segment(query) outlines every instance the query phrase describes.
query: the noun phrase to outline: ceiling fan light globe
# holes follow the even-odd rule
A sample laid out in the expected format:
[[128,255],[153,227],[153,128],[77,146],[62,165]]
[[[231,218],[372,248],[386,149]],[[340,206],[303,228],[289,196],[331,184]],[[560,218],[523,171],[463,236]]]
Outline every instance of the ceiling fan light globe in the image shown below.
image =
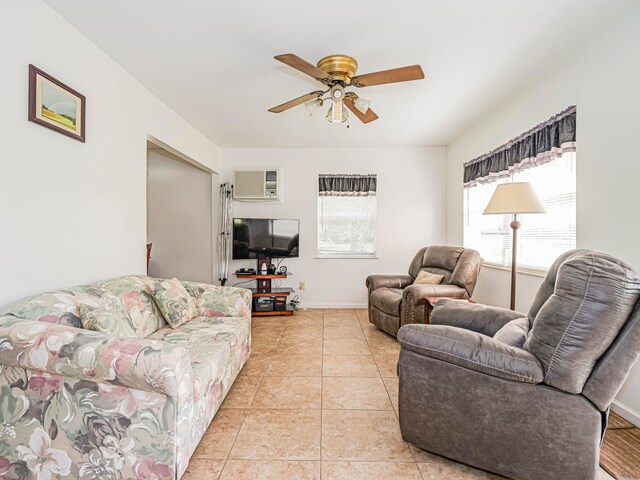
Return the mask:
[[317,98],[304,103],[305,109],[310,113],[308,114],[312,115],[322,106],[323,102],[320,98]]
[[371,100],[361,98],[357,98],[354,103],[355,108],[361,112],[362,114],[366,114],[369,109],[371,104]]

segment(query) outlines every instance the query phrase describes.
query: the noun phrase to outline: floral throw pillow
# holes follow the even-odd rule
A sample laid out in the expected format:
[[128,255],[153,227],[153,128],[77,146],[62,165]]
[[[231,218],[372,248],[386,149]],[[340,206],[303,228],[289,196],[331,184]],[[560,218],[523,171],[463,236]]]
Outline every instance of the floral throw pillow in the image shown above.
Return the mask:
[[99,299],[91,298],[80,298],[78,307],[81,322],[84,329],[111,334],[121,337],[130,338],[137,338],[136,332],[131,325],[127,313],[117,299],[105,296]]
[[179,280],[175,278],[156,282],[150,286],[150,290],[159,309],[166,320],[172,328],[176,328],[198,315],[198,310],[194,300]]

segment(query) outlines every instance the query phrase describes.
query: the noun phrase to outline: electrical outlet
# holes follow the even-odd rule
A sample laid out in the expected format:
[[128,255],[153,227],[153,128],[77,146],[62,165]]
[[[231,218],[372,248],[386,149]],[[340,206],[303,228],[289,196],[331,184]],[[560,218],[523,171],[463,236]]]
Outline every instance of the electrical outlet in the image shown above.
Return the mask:
[[304,281],[300,281],[299,284],[298,289],[302,291],[305,290],[305,283]]

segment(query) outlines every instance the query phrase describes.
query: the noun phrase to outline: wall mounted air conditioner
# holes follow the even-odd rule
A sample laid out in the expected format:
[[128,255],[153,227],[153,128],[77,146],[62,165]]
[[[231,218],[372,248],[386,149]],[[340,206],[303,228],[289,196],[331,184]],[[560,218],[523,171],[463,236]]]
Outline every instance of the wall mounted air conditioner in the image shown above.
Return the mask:
[[253,201],[280,200],[281,196],[281,170],[277,168],[269,168],[271,169],[253,170],[238,170],[234,171],[233,193],[233,199],[241,201]]

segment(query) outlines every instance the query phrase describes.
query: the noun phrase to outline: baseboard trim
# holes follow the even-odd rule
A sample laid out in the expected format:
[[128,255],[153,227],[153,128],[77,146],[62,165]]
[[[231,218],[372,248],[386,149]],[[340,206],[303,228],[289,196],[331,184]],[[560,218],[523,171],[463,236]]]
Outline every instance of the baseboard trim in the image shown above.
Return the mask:
[[367,309],[367,304],[354,304],[350,303],[348,304],[306,304],[300,307],[300,310],[307,309],[342,309],[346,308],[361,309]]
[[614,400],[611,409],[613,411],[628,421],[639,427],[640,427],[640,414],[618,400]]

